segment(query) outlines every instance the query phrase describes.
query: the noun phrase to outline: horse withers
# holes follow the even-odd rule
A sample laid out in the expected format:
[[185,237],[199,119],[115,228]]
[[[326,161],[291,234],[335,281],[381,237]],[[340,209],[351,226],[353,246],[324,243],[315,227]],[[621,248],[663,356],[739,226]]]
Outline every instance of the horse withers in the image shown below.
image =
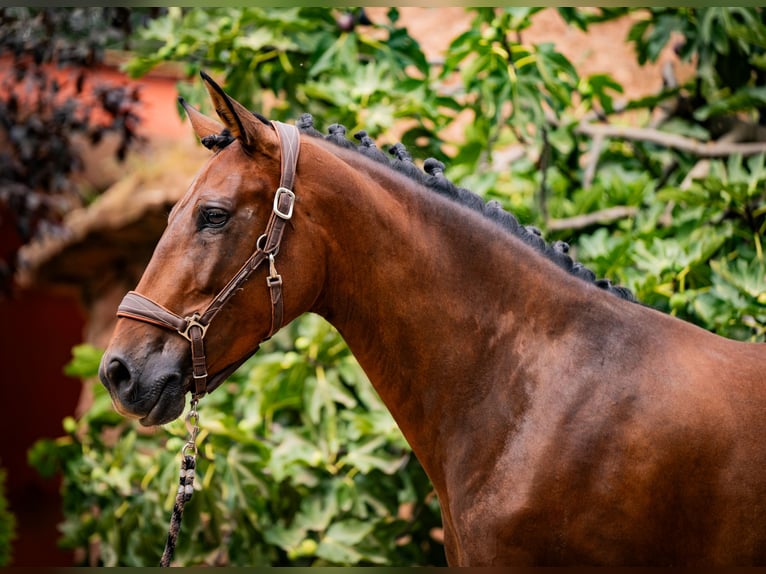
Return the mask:
[[[448,562],[453,565],[745,565],[766,563],[766,346],[731,341],[631,301],[592,280],[514,223],[517,233],[499,225],[487,206],[468,205],[435,169],[421,177],[379,161],[369,143],[355,150],[269,121],[246,110],[203,73],[219,122],[185,106],[197,135],[213,154],[169,216],[168,226],[134,293],[127,295],[99,373],[119,412],[149,426],[174,420],[183,410],[187,391],[197,396],[211,391],[281,325],[308,311],[321,315],[338,329],[396,420],[433,483],[441,504]],[[289,166],[294,165],[294,183],[284,184]]]

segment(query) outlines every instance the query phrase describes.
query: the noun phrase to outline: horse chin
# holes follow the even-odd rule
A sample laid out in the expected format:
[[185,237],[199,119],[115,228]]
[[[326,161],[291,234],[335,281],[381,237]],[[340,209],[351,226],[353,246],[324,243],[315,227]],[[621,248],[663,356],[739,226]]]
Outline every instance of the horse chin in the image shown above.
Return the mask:
[[183,412],[185,405],[185,394],[181,393],[175,393],[166,391],[161,394],[157,401],[147,414],[137,419],[142,426],[155,426],[165,424],[171,422],[179,417]]
[[152,402],[149,398],[149,405],[147,410],[145,401],[141,406],[136,405],[128,406],[110,390],[113,406],[119,414],[127,418],[135,419],[143,426],[155,426],[165,424],[179,418],[185,406],[185,393],[175,385],[167,385],[161,381],[155,383],[148,395],[157,398]]

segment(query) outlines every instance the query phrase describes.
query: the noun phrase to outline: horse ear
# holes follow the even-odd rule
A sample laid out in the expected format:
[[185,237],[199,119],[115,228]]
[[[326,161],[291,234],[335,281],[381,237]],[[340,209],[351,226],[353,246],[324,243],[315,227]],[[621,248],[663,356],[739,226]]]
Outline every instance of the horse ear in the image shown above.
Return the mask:
[[254,148],[264,131],[265,125],[255,118],[254,114],[237,101],[227,95],[219,85],[202,70],[200,74],[203,79],[216,111],[218,115],[233,136],[240,140],[244,146]]
[[204,115],[192,106],[181,97],[177,99],[184,109],[189,118],[196,135],[201,140],[207,136],[218,135],[225,129],[224,125],[217,121]]

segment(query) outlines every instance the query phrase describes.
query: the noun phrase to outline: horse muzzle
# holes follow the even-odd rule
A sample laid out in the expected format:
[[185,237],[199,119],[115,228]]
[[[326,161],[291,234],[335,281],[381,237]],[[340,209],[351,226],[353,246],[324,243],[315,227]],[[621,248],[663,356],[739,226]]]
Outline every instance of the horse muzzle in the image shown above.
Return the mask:
[[[99,369],[99,378],[110,394],[115,410],[125,417],[137,419],[144,426],[161,425],[180,417],[185,405],[185,394],[193,390],[192,376],[189,368],[180,369],[177,364],[152,354],[142,364],[114,351],[107,350],[102,359]],[[258,345],[251,352],[212,375],[207,381],[207,393],[211,392],[219,386],[248,358],[258,350]]]
[[144,426],[160,425],[171,421],[181,416],[185,403],[185,394],[190,384],[189,376],[175,364],[163,357],[149,356],[142,364],[118,353],[107,351],[102,359],[99,370],[99,378],[110,394],[115,408],[121,415],[138,420]]

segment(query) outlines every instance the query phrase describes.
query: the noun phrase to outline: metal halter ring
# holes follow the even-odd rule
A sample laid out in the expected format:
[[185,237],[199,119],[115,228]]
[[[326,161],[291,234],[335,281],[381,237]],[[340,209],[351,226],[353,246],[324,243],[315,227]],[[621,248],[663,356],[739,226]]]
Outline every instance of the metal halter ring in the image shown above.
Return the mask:
[[191,317],[185,317],[186,325],[183,330],[179,329],[178,333],[191,342],[192,341],[191,336],[189,332],[192,327],[196,326],[200,328],[202,333],[200,337],[204,339],[209,325],[203,324],[199,322],[200,316],[198,313],[194,313]]

